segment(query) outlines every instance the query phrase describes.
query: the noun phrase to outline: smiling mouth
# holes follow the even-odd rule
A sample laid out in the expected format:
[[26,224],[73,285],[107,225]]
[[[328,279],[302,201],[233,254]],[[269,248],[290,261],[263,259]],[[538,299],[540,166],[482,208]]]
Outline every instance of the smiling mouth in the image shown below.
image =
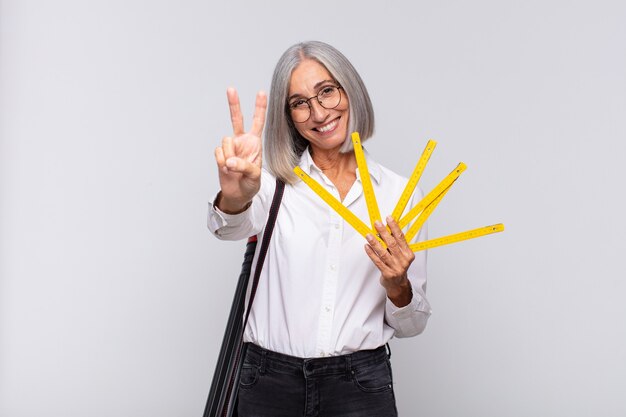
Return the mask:
[[338,124],[339,118],[336,119],[330,122],[325,125],[312,129],[316,131],[317,131],[321,133],[326,133],[331,131],[335,129]]

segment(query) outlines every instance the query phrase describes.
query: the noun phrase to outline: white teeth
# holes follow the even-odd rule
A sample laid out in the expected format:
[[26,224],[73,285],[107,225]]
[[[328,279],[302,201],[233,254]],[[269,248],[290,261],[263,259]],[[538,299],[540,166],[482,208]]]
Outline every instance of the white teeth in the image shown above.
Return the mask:
[[333,129],[336,125],[337,124],[337,120],[334,120],[334,121],[324,126],[318,128],[317,130],[323,133]]

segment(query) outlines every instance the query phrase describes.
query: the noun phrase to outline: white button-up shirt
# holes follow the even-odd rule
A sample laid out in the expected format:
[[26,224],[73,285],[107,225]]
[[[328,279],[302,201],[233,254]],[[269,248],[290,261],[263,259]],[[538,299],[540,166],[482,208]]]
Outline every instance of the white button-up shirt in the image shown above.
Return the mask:
[[[424,331],[431,309],[425,297],[426,281],[426,251],[418,252],[407,273],[412,285],[413,298],[407,306],[398,309],[386,296],[386,292],[380,283],[380,272],[364,251],[366,240],[359,234],[301,180],[296,185],[286,185],[281,205],[243,339],[273,351],[304,358],[340,355],[382,346],[394,336],[401,337],[413,336]],[[208,220],[208,227],[219,239],[237,240],[260,234],[264,231],[275,188],[275,177],[263,169],[260,189],[246,212],[230,216],[210,204]],[[368,166],[374,190],[383,219],[392,212],[408,180],[375,163],[368,155]],[[357,178],[342,203],[368,225],[369,219],[359,173],[357,169]],[[308,149],[303,153],[300,163],[301,168],[339,199],[339,194],[333,184],[314,163]],[[419,189],[412,197],[407,210],[423,197]],[[253,272],[261,245],[260,238],[252,268]],[[426,236],[425,227],[415,240],[423,240]]]

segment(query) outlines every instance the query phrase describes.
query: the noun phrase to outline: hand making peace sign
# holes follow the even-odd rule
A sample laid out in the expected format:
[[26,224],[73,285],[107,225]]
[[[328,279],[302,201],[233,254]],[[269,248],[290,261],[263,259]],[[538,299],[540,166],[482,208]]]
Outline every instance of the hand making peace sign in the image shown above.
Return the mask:
[[233,130],[233,136],[223,137],[221,146],[215,149],[215,156],[218,167],[221,191],[215,204],[223,211],[229,213],[236,213],[245,210],[248,204],[260,188],[262,160],[262,142],[261,138],[264,125],[267,106],[267,95],[261,91],[257,93],[252,127],[249,132],[244,132],[244,125],[238,95],[234,88],[228,88],[227,93]]

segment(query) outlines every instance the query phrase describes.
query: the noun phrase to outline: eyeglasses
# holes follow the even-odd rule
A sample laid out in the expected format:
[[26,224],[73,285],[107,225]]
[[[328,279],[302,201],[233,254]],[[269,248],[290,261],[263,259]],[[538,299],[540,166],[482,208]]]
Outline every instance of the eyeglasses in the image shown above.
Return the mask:
[[341,103],[341,92],[339,91],[343,87],[330,85],[322,88],[317,95],[306,99],[302,98],[296,99],[287,105],[291,115],[293,122],[298,123],[306,122],[310,117],[311,111],[311,107],[310,100],[316,98],[319,104],[326,109],[334,109]]

